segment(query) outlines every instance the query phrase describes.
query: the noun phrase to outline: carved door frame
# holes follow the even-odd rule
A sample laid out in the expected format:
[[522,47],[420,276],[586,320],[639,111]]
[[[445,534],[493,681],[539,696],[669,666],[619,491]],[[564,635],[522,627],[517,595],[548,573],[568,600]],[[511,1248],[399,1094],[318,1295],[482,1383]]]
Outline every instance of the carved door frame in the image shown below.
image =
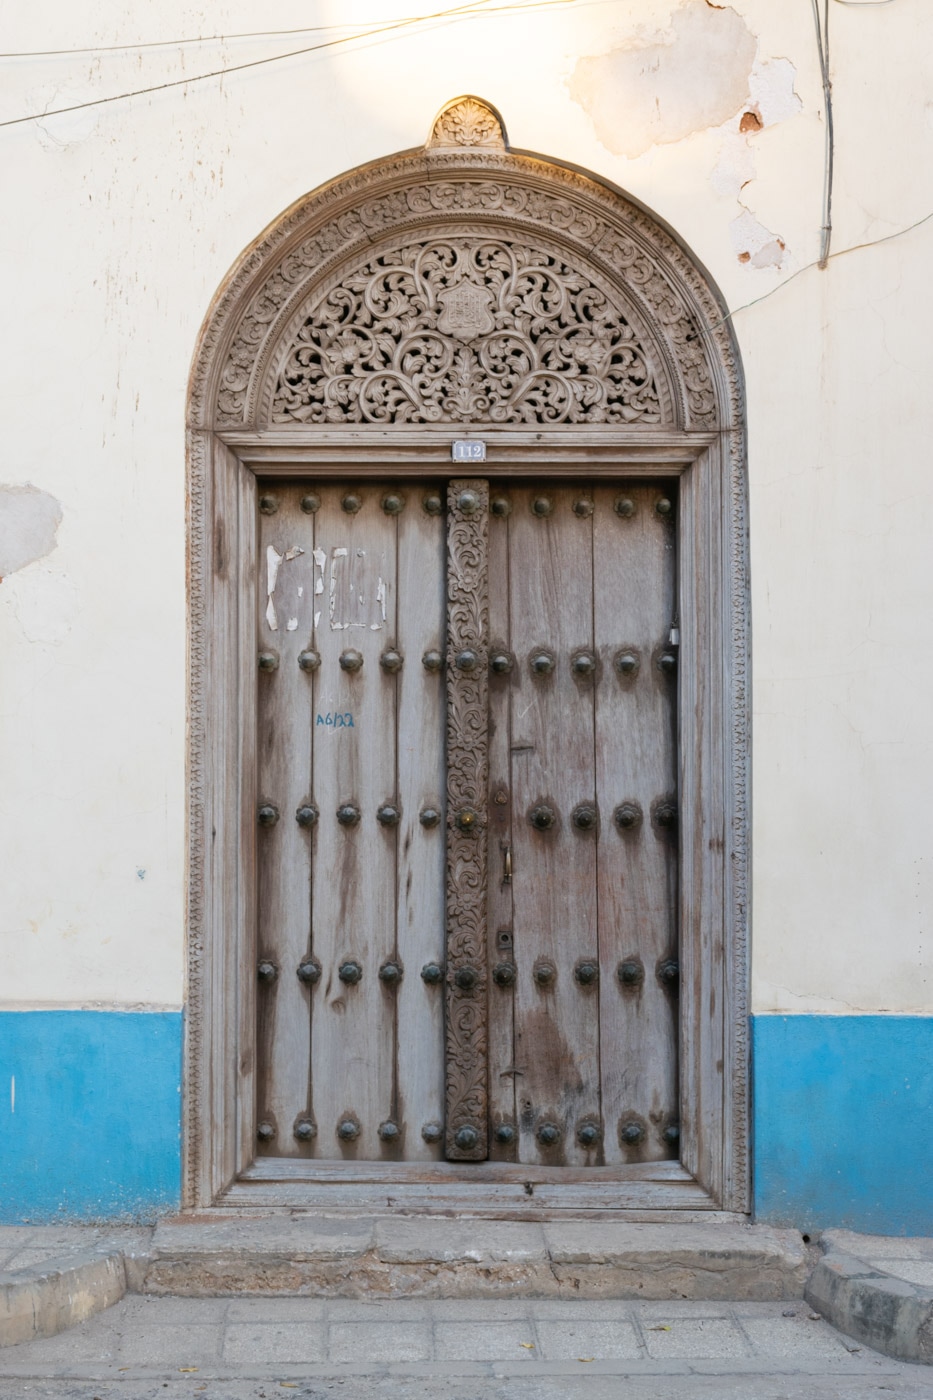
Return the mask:
[[[184,1094],[183,1203],[188,1206],[327,1203],[327,1184],[254,1169],[255,885],[255,613],[257,481],[264,476],[436,479],[468,474],[449,459],[452,438],[481,437],[487,445],[483,477],[679,478],[680,712],[679,753],[681,868],[681,1163],[624,1168],[598,1182],[592,1204],[615,1210],[748,1210],[747,898],[749,833],[747,496],[741,370],[724,309],[709,279],[663,225],[630,199],[592,177],[508,149],[499,114],[476,98],[449,103],[436,120],[426,149],[383,160],[334,181],[287,210],[240,259],[208,313],[195,357],[189,393],[189,693],[188,968]],[[431,373],[412,377],[382,325],[379,372],[323,355],[322,299],[354,297],[378,258],[407,276],[427,238],[455,249],[495,243],[498,267],[465,299],[477,325],[443,334],[444,309],[433,323]],[[542,302],[537,282],[506,331],[527,373],[503,375],[492,340],[517,301],[515,276],[495,307],[492,293],[510,255],[558,290]],[[448,410],[456,354],[474,367],[493,364],[492,377],[450,417]],[[312,375],[300,368],[280,391],[296,344],[311,340]],[[483,1180],[483,1163],[439,1167],[443,1179]],[[387,1163],[378,1173],[405,1189],[401,1168]],[[579,1177],[566,1206],[581,1205]],[[491,337],[474,354],[473,334]]]

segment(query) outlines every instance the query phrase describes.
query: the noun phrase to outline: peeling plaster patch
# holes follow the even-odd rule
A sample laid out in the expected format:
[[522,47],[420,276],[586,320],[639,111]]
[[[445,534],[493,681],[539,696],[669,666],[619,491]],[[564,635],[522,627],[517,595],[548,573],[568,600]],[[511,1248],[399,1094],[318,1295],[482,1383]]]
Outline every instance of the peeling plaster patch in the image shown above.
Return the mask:
[[713,189],[716,193],[725,197],[738,199],[742,189],[755,178],[756,172],[755,156],[750,144],[744,135],[727,130],[724,134],[718,160],[711,174],[710,179]]
[[669,31],[658,30],[600,56],[580,58],[568,83],[570,94],[590,115],[601,143],[615,154],[635,158],[657,144],[676,142],[698,131],[723,125],[748,101],[750,76],[758,42],[743,20],[732,7],[713,8],[703,0],[690,0],[672,15]]
[[794,116],[802,110],[803,103],[795,91],[796,67],[786,58],[775,58],[754,64],[749,79],[749,95],[763,126],[769,127]]
[[26,640],[35,643],[59,644],[66,639],[78,609],[78,595],[75,587],[66,575],[40,564],[10,579],[3,588],[3,598],[11,607]]
[[786,260],[786,248],[783,240],[759,223],[751,209],[752,200],[744,192],[757,176],[753,142],[760,131],[797,114],[803,106],[794,89],[796,70],[787,59],[772,59],[754,65],[749,81],[749,101],[744,110],[724,125],[719,157],[710,177],[713,189],[717,194],[738,200],[741,212],[731,225],[733,246],[740,262],[755,268],[782,267]]
[[787,250],[784,241],[762,225],[748,210],[744,210],[730,225],[731,240],[739,261],[754,268],[782,268]]
[[55,548],[57,528],[61,522],[63,513],[60,503],[51,495],[31,485],[19,486],[0,486],[0,579],[48,555]]

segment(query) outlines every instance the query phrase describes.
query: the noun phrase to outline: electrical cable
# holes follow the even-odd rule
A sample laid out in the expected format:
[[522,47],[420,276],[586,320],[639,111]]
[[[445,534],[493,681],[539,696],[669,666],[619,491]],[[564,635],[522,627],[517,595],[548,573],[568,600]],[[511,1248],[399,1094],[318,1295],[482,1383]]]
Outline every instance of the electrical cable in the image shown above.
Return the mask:
[[[98,45],[48,50],[0,52],[0,59],[9,59],[75,56],[116,52],[132,52],[157,48],[176,48],[200,44],[229,42],[233,40],[288,37],[303,34],[353,30],[369,31],[366,22],[319,25],[288,29],[239,32],[124,44]],[[513,4],[497,8],[518,10],[540,8],[544,4],[573,4],[575,0],[534,0],[529,4],[521,4],[516,0]],[[402,17],[393,23],[413,22],[434,16]],[[489,0],[472,0],[473,5],[486,4]],[[361,33],[346,37],[366,37]],[[478,14],[487,12],[477,9]]]
[[533,0],[533,4],[525,5],[509,4],[485,9],[488,0],[471,0],[466,3],[448,10],[434,12],[389,23],[368,31],[359,32],[286,52],[232,65],[206,73],[195,74],[130,91],[0,121],[0,128],[36,121],[114,102],[211,79],[300,56],[350,42],[364,39],[435,20],[454,19],[471,15],[483,17],[508,11],[515,13],[533,8],[538,9],[577,3],[576,0]]
[[826,129],[824,175],[820,255],[818,265],[821,269],[825,267],[829,258],[832,233],[832,203],[834,160],[834,135],[832,93],[829,53],[829,0],[825,0],[822,22],[820,15],[819,0],[812,0],[813,13],[816,30],[819,62],[822,80]]
[[301,34],[341,30],[366,29],[366,24],[345,24],[309,26],[294,29],[241,32],[156,41],[140,41],[136,43],[96,45],[49,50],[0,52],[0,59],[56,57],[144,50],[156,48],[176,48],[185,46],[243,39],[290,37]]
[[[760,296],[735,308],[719,320],[706,325],[705,330],[712,331],[732,320],[738,313],[755,306],[775,295],[806,272],[824,266],[818,261],[814,261],[799,268],[779,284]],[[827,263],[857,251],[876,247],[899,238],[933,220],[933,211],[908,225],[889,234],[842,249],[829,255]]]

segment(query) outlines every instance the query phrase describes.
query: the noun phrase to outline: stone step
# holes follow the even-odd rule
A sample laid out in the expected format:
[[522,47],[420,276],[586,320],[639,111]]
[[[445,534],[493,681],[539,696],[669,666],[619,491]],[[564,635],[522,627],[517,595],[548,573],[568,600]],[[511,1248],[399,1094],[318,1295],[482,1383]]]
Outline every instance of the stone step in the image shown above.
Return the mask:
[[411,1217],[363,1219],[276,1216],[181,1219],[158,1224],[136,1286],[148,1293],[193,1296],[242,1295],[305,1295],[352,1298],[555,1297],[664,1300],[792,1300],[802,1297],[809,1269],[808,1252],[800,1234],[792,1230],[730,1222],[666,1225],[566,1220],[538,1223]]

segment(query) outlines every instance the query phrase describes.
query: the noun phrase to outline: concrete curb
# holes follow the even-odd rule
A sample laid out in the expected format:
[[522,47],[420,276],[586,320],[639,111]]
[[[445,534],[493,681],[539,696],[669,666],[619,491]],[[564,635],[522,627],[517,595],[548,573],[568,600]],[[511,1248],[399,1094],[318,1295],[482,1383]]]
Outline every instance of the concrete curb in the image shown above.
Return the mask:
[[74,1326],[117,1302],[124,1296],[127,1286],[126,1269],[122,1250],[101,1252],[81,1251],[34,1267],[0,1275],[0,1346],[11,1346],[18,1343],[52,1336]]
[[824,1245],[827,1251],[814,1270],[806,1286],[804,1297],[833,1327],[879,1351],[896,1359],[933,1365],[933,1289],[922,1287],[875,1268],[871,1264],[835,1248],[831,1241]]

